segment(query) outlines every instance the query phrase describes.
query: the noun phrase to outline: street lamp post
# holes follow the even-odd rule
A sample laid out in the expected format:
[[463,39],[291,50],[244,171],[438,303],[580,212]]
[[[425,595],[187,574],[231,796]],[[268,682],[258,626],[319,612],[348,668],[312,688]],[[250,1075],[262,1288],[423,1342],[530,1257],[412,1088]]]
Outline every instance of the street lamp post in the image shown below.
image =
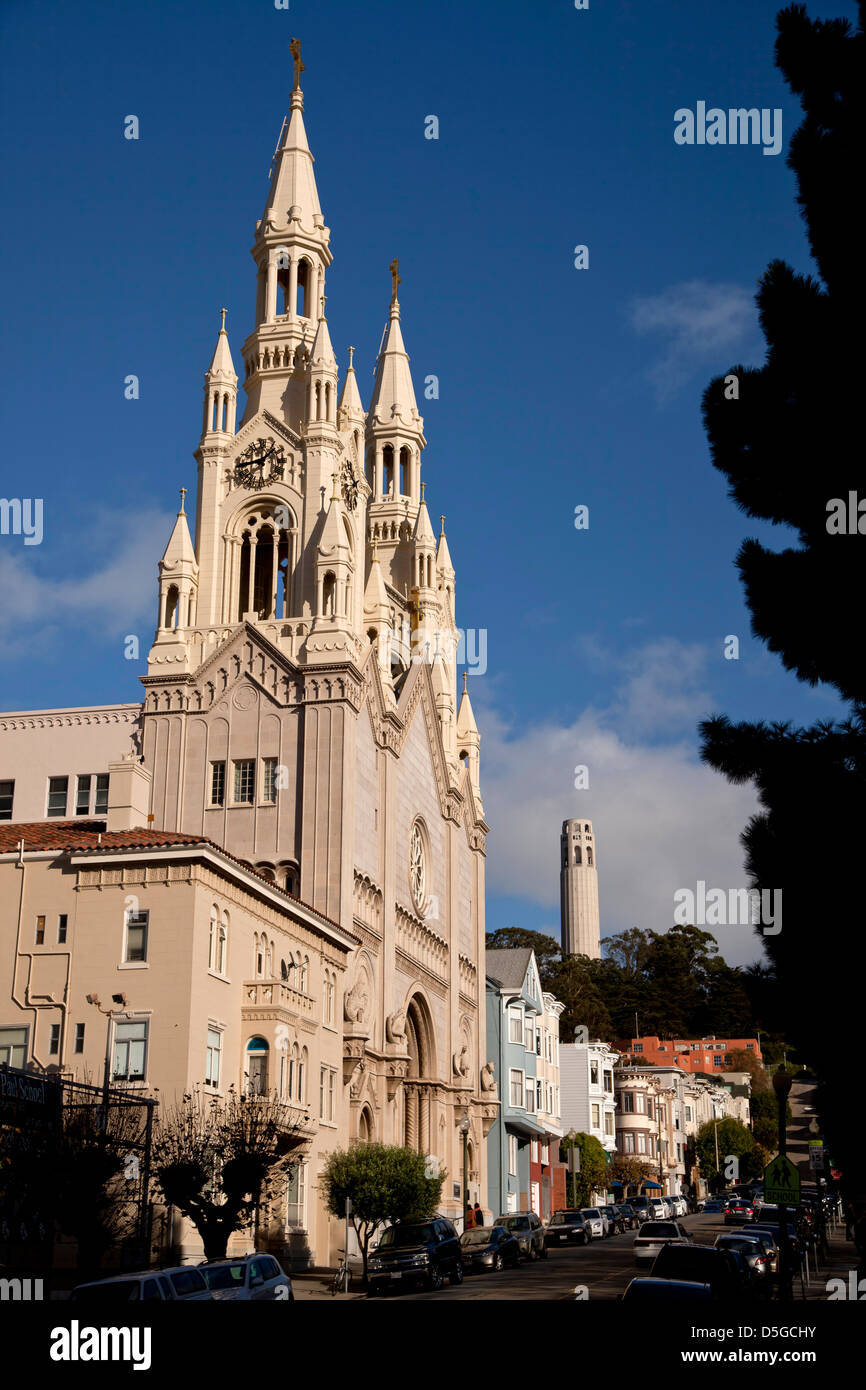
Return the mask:
[[469,1205],[468,1184],[468,1140],[470,1129],[470,1121],[467,1113],[462,1120],[459,1127],[462,1137],[463,1190],[463,1229],[466,1230],[468,1226],[468,1209]]
[[[788,1097],[792,1084],[792,1077],[787,1071],[783,1061],[773,1076],[773,1087],[776,1094],[778,1111],[778,1152],[780,1156],[786,1156],[787,1120],[786,1114]],[[781,1281],[780,1294],[783,1299],[790,1298],[789,1269],[789,1247],[787,1225],[787,1207],[780,1203],[779,1213]]]

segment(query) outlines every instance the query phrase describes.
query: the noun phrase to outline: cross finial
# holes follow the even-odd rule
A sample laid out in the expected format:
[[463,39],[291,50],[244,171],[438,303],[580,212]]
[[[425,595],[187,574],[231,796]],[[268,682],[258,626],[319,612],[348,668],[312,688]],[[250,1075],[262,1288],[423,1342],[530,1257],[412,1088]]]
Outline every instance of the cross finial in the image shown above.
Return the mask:
[[398,287],[401,281],[398,271],[399,262],[396,256],[392,261],[389,268],[392,276],[392,303],[397,302]]
[[467,691],[467,676],[468,674],[465,670],[463,673],[463,693],[465,694]]
[[323,294],[321,297],[320,316],[321,319],[325,319],[325,307],[327,299],[327,296]]
[[444,537],[445,531],[445,514],[440,515],[440,524],[441,526],[440,535]]
[[338,472],[335,470],[332,475],[333,485],[332,501],[338,501],[337,483],[338,477]]
[[421,498],[422,504],[425,500],[425,492],[426,482],[422,480],[421,485]]
[[220,310],[221,314],[221,327],[220,331],[221,333],[225,332],[225,322],[227,311],[226,307]]
[[300,76],[305,70],[305,66],[301,59],[301,44],[300,40],[296,38],[292,38],[290,44],[290,49],[294,62],[294,80],[293,91],[300,91]]
[[185,497],[187,493],[187,489],[182,486],[179,490],[181,501],[180,514],[185,514]]
[[350,345],[348,349],[349,359],[348,370],[354,370],[353,365],[353,361],[354,347]]

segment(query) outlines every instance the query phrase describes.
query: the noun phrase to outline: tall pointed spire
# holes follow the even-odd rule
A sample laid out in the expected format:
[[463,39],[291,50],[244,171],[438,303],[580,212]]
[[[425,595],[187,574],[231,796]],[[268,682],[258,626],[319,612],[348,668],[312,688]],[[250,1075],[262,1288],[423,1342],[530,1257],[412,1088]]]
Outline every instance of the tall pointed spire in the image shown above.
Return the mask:
[[307,231],[323,228],[324,224],[313,168],[314,158],[310,149],[303,117],[304,99],[300,84],[300,75],[305,69],[300,60],[300,42],[294,38],[290,46],[295,65],[294,86],[291,94],[289,119],[284,122],[275,157],[275,166],[261,224],[266,228],[269,221],[277,227],[284,227],[293,222]]
[[423,429],[423,422],[418,411],[407,353],[402,335],[397,288],[400,282],[396,259],[391,263],[392,283],[392,295],[387,332],[377,363],[375,382],[369,412],[370,420],[385,424],[397,420],[414,429]]
[[356,377],[353,361],[354,347],[350,346],[348,350],[349,354],[349,361],[345,379],[339,402],[340,411],[345,412],[347,419],[356,416],[363,416],[364,412]]

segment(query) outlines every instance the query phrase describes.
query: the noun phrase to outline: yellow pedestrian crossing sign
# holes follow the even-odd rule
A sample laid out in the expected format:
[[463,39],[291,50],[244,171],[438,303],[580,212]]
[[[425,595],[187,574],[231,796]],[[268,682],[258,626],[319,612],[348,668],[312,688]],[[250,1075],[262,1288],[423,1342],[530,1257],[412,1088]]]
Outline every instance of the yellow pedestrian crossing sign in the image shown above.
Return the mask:
[[790,1159],[783,1155],[777,1155],[764,1169],[764,1203],[791,1206],[798,1206],[800,1201],[800,1176],[796,1167]]

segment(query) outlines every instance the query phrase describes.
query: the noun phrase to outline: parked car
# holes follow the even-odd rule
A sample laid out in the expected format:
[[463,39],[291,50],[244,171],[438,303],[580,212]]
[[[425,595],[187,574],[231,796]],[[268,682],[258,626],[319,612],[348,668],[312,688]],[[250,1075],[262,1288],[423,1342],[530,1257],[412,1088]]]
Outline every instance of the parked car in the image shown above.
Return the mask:
[[716,1239],[715,1248],[733,1250],[741,1255],[757,1286],[765,1286],[769,1283],[770,1262],[764,1245],[759,1236],[752,1238],[744,1231],[719,1235]]
[[629,1203],[634,1211],[643,1219],[648,1219],[648,1213],[651,1198],[644,1194],[629,1198]]
[[651,1277],[634,1277],[621,1296],[622,1301],[693,1301],[710,1302],[715,1298],[711,1285],[680,1280],[670,1280]]
[[748,1271],[736,1252],[685,1242],[665,1244],[659,1252],[651,1270],[653,1277],[709,1284],[717,1297],[726,1301],[737,1301],[747,1296],[750,1291]]
[[648,1210],[647,1219],[656,1220],[671,1220],[666,1204],[661,1198],[651,1199]]
[[528,1260],[534,1260],[547,1257],[547,1250],[545,1242],[545,1231],[540,1219],[534,1211],[507,1213],[497,1217],[495,1224],[500,1225],[514,1235],[518,1242],[522,1256]]
[[606,1226],[605,1219],[601,1211],[597,1208],[587,1208],[582,1210],[582,1214],[586,1221],[589,1227],[592,1239],[602,1239],[606,1233]]
[[695,1199],[694,1205],[696,1213],[700,1213],[704,1211],[706,1206],[706,1199],[702,1197]]
[[604,1205],[600,1209],[607,1223],[606,1236],[612,1236],[622,1231],[624,1227],[622,1220],[615,1206],[611,1205]]
[[516,1269],[520,1260],[520,1247],[515,1237],[502,1226],[495,1225],[490,1227],[471,1227],[462,1233],[460,1242],[463,1264],[466,1270],[477,1272],[488,1270],[498,1271],[509,1265]]
[[767,1258],[769,1275],[775,1275],[778,1271],[778,1247],[776,1236],[766,1228],[751,1225],[731,1233],[760,1243]]
[[368,1260],[368,1285],[371,1293],[379,1293],[389,1288],[420,1284],[431,1290],[439,1290],[447,1276],[452,1284],[462,1284],[464,1272],[462,1247],[453,1224],[447,1218],[438,1217],[423,1221],[406,1221],[386,1228]]
[[622,1215],[624,1223],[624,1229],[632,1230],[641,1224],[641,1219],[635,1209],[628,1201],[619,1205],[619,1209]]
[[725,1203],[719,1199],[712,1198],[705,1201],[703,1207],[703,1214],[723,1214],[725,1209]]
[[206,1262],[196,1267],[203,1275],[212,1297],[219,1301],[295,1301],[290,1279],[276,1259],[268,1254],[255,1253],[244,1257],[223,1259]]
[[554,1213],[546,1229],[546,1243],[548,1247],[566,1244],[589,1244],[592,1238],[589,1224],[581,1211],[576,1209],[563,1209]]
[[652,1265],[663,1247],[671,1241],[688,1241],[689,1238],[685,1230],[678,1222],[652,1220],[643,1223],[633,1244],[635,1262],[638,1267]]
[[181,1266],[165,1269],[125,1274],[83,1284],[73,1288],[70,1301],[106,1305],[137,1301],[212,1301],[212,1296],[205,1279],[199,1268],[194,1266]]
[[689,1214],[688,1202],[684,1196],[680,1195],[672,1199],[674,1206],[674,1214],[677,1218],[685,1216]]

